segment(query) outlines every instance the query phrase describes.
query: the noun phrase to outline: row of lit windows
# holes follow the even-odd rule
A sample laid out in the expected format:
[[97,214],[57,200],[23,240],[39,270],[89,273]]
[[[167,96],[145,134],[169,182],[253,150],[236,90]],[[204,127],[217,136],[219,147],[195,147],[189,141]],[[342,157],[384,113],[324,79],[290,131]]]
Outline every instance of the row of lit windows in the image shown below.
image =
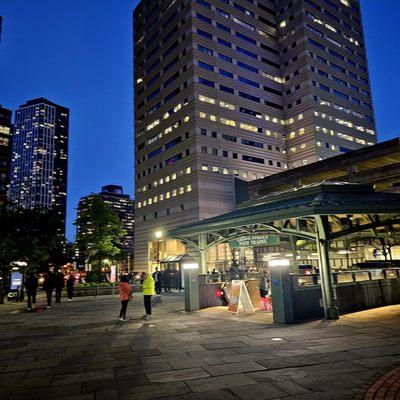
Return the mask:
[[[219,101],[213,98],[203,95],[198,96],[199,101],[214,105],[218,105],[222,108],[231,110],[235,110],[236,106],[232,104],[228,103],[224,101]],[[262,114],[256,111],[242,107],[239,107],[239,111],[243,113],[260,119],[262,118]],[[287,124],[285,120],[274,117],[264,114],[264,119],[273,123],[283,125]]]
[[190,184],[188,185],[179,187],[179,188],[171,190],[161,194],[150,197],[149,198],[142,201],[137,202],[137,207],[139,208],[149,206],[156,203],[173,198],[179,195],[184,195],[182,194],[188,193],[192,191],[192,185]]
[[168,183],[177,179],[179,174],[179,176],[182,176],[190,174],[191,174],[192,170],[191,167],[188,167],[184,170],[182,170],[178,173],[173,173],[171,174],[154,181],[153,182],[143,186],[138,189],[138,192],[145,192],[153,187],[157,187],[164,184],[164,183]]
[[375,143],[369,142],[365,140],[360,138],[354,137],[350,135],[335,131],[331,129],[325,128],[327,127],[316,126],[315,129],[318,132],[322,132],[326,134],[330,134],[332,136],[336,136],[343,139],[356,142],[357,144],[364,145],[372,145]]
[[337,110],[340,111],[341,111],[347,114],[350,114],[359,118],[364,118],[369,116],[367,116],[363,115],[353,110],[351,110],[345,107],[335,103],[333,103],[327,100],[320,98],[318,101],[320,105],[325,106],[332,107]]
[[[246,179],[261,179],[268,175],[266,174],[260,173],[247,171],[243,171],[235,169],[232,169],[224,167],[215,166],[211,166],[207,164],[202,164],[201,167],[201,171],[208,172],[216,173],[220,173],[224,175],[228,175],[239,176]],[[282,168],[288,169],[288,165],[285,163]],[[273,166],[272,165],[272,159],[270,164],[269,165]]]
[[[341,32],[336,28],[329,24],[323,21],[309,12],[309,11],[305,10],[305,14],[314,22],[326,28],[339,35],[340,35],[346,39],[351,43],[357,46],[360,46],[360,42],[356,39],[347,35],[347,34]],[[326,39],[339,47],[342,47],[342,45],[333,39],[326,35]],[[313,32],[322,37],[324,37],[323,33],[317,30],[316,31],[318,32]]]
[[371,129],[366,128],[362,126],[354,124],[353,122],[334,117],[317,111],[314,111],[314,116],[319,117],[323,119],[327,119],[330,121],[336,122],[337,124],[346,126],[350,128],[353,128],[361,132],[365,132],[371,135],[375,135],[375,131]]
[[[255,26],[244,21],[236,17],[232,16],[227,12],[223,10],[218,7],[214,6],[213,8],[216,14],[224,18],[233,20],[234,22],[243,27],[257,33],[262,36],[272,40],[276,41],[276,37],[270,34],[265,31],[255,27]],[[248,10],[234,2],[234,8],[238,11],[243,13],[248,16],[255,18],[256,16],[252,11]],[[270,26],[270,30],[275,28],[275,24],[274,24],[262,17],[258,16],[259,20]],[[197,0],[197,4],[198,3],[206,8],[211,10],[211,5],[208,2],[209,7],[201,3],[208,3],[206,2],[202,0]],[[229,2],[223,0],[224,4],[229,4]],[[252,0],[248,0],[246,1],[252,2]]]
[[0,134],[4,134],[9,135],[10,133],[10,127],[6,126],[0,125]]

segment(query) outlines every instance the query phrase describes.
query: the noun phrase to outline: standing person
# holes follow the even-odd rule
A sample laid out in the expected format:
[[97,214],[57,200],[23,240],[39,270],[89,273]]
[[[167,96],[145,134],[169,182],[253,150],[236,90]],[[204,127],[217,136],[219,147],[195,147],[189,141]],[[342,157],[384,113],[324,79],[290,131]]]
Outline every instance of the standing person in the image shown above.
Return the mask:
[[55,276],[52,270],[50,268],[49,270],[45,275],[45,279],[43,287],[45,289],[47,297],[47,303],[46,308],[50,308],[52,303],[52,297],[53,291],[55,287]]
[[145,272],[143,272],[141,278],[142,276],[142,290],[144,297],[144,305],[146,314],[142,317],[147,320],[151,319],[152,314],[151,305],[151,299],[153,294],[154,296],[154,289],[155,283],[153,277],[149,274]]
[[162,275],[161,271],[158,271],[158,267],[156,267],[154,274],[153,272],[153,277],[155,284],[155,290],[157,294],[161,294],[162,284]]
[[168,266],[163,275],[164,279],[164,282],[165,292],[170,292],[171,290],[171,271],[169,266]]
[[61,301],[62,290],[65,284],[65,275],[60,271],[58,271],[55,277],[55,281],[56,297],[56,303],[60,303]]
[[32,305],[36,305],[36,297],[38,285],[38,277],[36,273],[31,272],[27,275],[26,279],[25,284],[27,295],[27,310],[30,311],[32,310]]
[[69,303],[71,300],[72,302],[73,292],[73,291],[75,279],[73,275],[74,274],[70,274],[67,280],[66,284],[67,288],[67,293]]
[[259,275],[259,285],[260,297],[264,298],[268,295],[269,291],[270,283],[270,276],[269,272],[267,268],[263,268]]
[[119,288],[119,295],[121,303],[121,308],[119,316],[119,320],[121,321],[125,321],[126,319],[126,314],[128,303],[132,298],[132,288],[130,284],[129,285],[129,280],[127,275],[122,275],[120,279]]

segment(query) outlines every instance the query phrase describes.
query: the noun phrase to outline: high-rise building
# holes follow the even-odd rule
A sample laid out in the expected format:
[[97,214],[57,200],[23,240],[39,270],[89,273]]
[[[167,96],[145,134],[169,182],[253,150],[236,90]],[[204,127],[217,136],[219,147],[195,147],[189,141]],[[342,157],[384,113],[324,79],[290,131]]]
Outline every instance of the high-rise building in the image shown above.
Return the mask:
[[41,207],[46,208],[57,208],[60,216],[60,234],[65,235],[66,202],[67,188],[68,146],[69,109],[54,103],[44,98],[38,98],[27,102],[19,107],[15,114],[15,119],[12,148],[12,158],[9,197],[16,207],[27,208]]
[[5,203],[7,196],[7,190],[9,182],[10,173],[11,157],[12,124],[11,123],[12,111],[0,106],[0,204]]
[[234,177],[251,180],[310,163],[364,146],[376,144],[376,136],[360,10],[358,0],[222,0],[217,2],[206,0],[142,0],[134,11],[135,170],[136,210],[135,266],[149,270],[161,257],[186,251],[180,241],[159,241],[154,232],[206,218],[232,210],[235,202]]
[[[108,186],[103,186],[101,192],[98,194],[115,214],[119,217],[123,225],[123,228],[126,232],[123,242],[123,251],[125,255],[125,260],[128,270],[133,269],[134,241],[134,231],[135,217],[134,202],[128,194],[124,194],[122,186],[116,185],[106,185]],[[77,235],[84,233],[90,235],[90,224],[85,226],[82,225],[80,217],[81,212],[86,208],[88,203],[93,195],[89,195],[80,199],[77,210]],[[85,255],[78,249],[77,255],[81,262],[85,259]]]

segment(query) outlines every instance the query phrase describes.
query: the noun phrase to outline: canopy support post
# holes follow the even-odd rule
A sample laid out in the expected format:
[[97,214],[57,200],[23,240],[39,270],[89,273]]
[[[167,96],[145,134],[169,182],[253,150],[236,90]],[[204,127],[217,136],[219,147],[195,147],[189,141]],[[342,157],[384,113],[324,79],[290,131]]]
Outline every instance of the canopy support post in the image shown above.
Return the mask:
[[339,311],[335,304],[335,294],[329,259],[329,239],[328,241],[329,229],[328,216],[324,215],[315,216],[317,239],[317,244],[319,259],[321,283],[322,297],[325,315],[325,319],[331,320],[339,318]]
[[199,274],[205,274],[207,273],[206,262],[206,255],[207,241],[206,234],[204,233],[199,233],[198,236],[199,259]]

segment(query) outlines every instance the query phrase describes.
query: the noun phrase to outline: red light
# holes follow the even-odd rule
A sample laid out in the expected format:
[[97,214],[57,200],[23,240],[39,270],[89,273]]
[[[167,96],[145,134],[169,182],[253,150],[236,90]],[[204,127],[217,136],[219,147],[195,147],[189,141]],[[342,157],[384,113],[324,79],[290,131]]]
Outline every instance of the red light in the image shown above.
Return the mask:
[[216,290],[215,293],[216,297],[217,297],[221,298],[222,296],[222,291],[220,290]]

